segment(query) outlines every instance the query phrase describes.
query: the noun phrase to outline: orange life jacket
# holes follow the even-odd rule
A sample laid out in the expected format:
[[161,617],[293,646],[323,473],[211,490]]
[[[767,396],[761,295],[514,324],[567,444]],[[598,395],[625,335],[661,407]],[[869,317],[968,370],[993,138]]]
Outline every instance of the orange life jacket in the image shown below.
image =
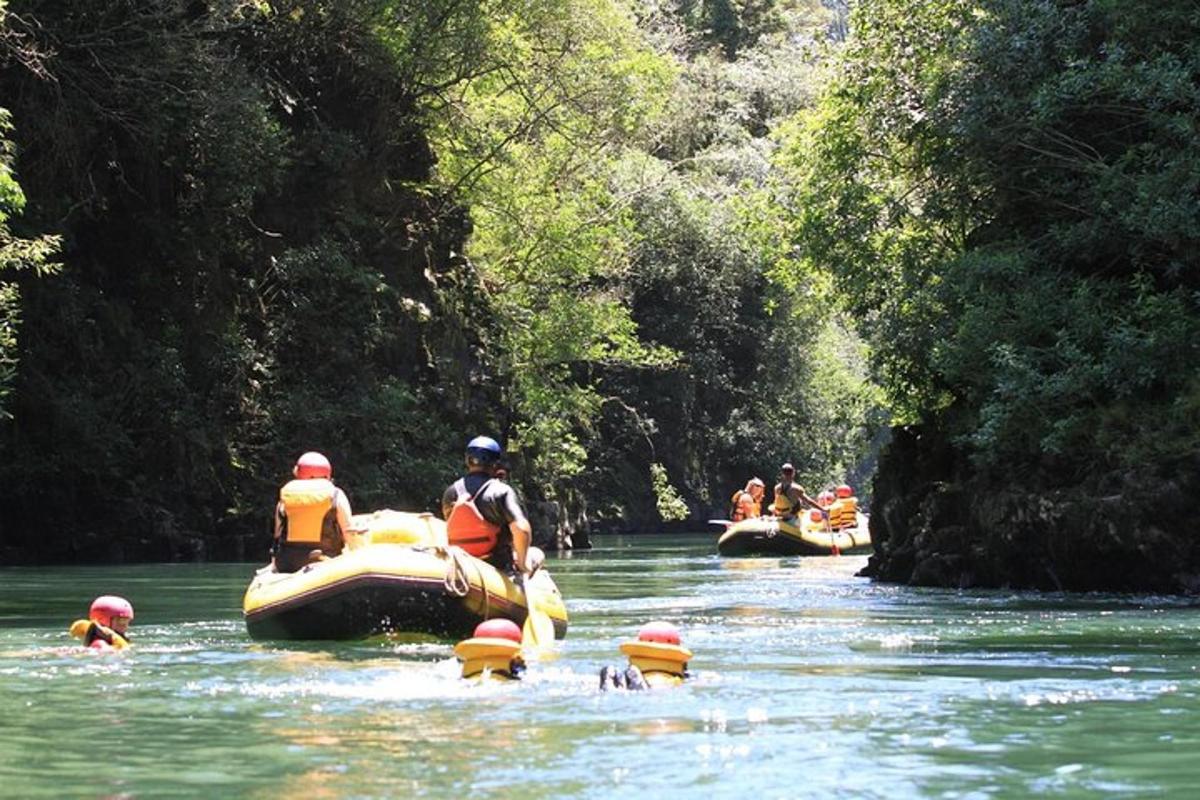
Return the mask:
[[334,556],[342,552],[343,540],[338,526],[336,505],[338,488],[326,478],[291,480],[280,489],[281,544],[300,545],[321,549],[326,555]]
[[730,519],[734,522],[739,522],[745,519],[745,514],[741,499],[743,492],[742,490],[736,490],[731,496],[729,513]]
[[747,519],[753,519],[761,516],[761,510],[760,506],[751,493],[744,490],[739,490],[731,497],[731,510],[730,514],[732,522],[738,522]]
[[464,480],[454,484],[458,495],[454,505],[446,521],[449,544],[459,546],[471,555],[484,559],[493,552],[499,540],[501,526],[486,519],[479,510],[475,500],[494,479],[487,479],[473,495],[466,494]]

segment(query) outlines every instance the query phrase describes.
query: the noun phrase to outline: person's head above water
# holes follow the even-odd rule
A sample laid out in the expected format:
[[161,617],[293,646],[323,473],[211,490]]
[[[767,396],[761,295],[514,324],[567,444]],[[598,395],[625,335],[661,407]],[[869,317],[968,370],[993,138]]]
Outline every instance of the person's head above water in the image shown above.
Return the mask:
[[106,595],[97,598],[93,601],[89,610],[89,619],[113,630],[119,633],[124,633],[134,616],[133,607],[129,601],[118,596]]

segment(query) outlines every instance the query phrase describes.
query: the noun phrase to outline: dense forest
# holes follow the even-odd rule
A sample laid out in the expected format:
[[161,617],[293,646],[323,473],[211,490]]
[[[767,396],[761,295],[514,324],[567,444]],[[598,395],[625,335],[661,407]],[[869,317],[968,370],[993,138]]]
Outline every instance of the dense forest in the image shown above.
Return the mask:
[[536,0],[519,3],[399,2],[10,2],[5,9],[0,101],[5,108],[5,341],[2,544],[9,560],[260,557],[273,499],[299,451],[327,452],[356,509],[430,509],[460,467],[466,439],[487,432],[504,441],[541,536],[598,526],[653,530],[664,518],[704,520],[748,477],[791,459],[812,484],[840,479],[857,465],[884,413],[866,370],[863,345],[829,298],[823,277],[784,274],[766,192],[774,124],[810,102],[816,58],[809,48],[827,35],[833,15],[817,3],[631,5],[610,0]]
[[394,0],[299,1],[11,0],[0,3],[0,337],[0,560],[261,558],[273,497],[299,451],[324,450],[356,508],[433,509],[470,436],[486,432],[504,441],[539,536],[550,544],[594,530],[649,530],[722,516],[731,490],[792,460],[810,490],[849,479],[871,506],[875,578],[930,584],[1200,590],[1200,561],[1186,510],[1200,487],[1200,296],[1194,275],[1200,235],[1200,19],[1191,3],[1142,0],[862,0],[524,0],[514,3]]

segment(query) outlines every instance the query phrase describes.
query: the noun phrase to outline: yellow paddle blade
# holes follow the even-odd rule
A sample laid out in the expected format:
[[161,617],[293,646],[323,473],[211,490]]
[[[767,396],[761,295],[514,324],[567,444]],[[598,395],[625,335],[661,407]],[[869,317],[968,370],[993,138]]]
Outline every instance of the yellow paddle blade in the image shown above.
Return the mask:
[[555,635],[553,622],[548,614],[537,607],[536,598],[536,591],[532,591],[526,581],[526,600],[528,611],[522,630],[522,648],[542,649],[550,647],[554,643]]

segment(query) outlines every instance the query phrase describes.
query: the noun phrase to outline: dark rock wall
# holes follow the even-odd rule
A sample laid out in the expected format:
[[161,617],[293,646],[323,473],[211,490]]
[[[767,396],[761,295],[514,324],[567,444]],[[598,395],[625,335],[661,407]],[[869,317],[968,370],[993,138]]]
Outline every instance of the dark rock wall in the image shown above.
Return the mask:
[[1032,588],[1046,590],[1200,593],[1200,557],[1193,499],[1200,493],[1200,457],[1172,469],[1169,476],[1097,472],[1073,487],[1041,489],[1053,483],[1049,476],[1023,475],[1003,483],[974,474],[960,454],[941,436],[919,427],[895,428],[893,440],[883,453],[875,483],[870,529],[876,550],[863,574],[877,580],[927,586]]

